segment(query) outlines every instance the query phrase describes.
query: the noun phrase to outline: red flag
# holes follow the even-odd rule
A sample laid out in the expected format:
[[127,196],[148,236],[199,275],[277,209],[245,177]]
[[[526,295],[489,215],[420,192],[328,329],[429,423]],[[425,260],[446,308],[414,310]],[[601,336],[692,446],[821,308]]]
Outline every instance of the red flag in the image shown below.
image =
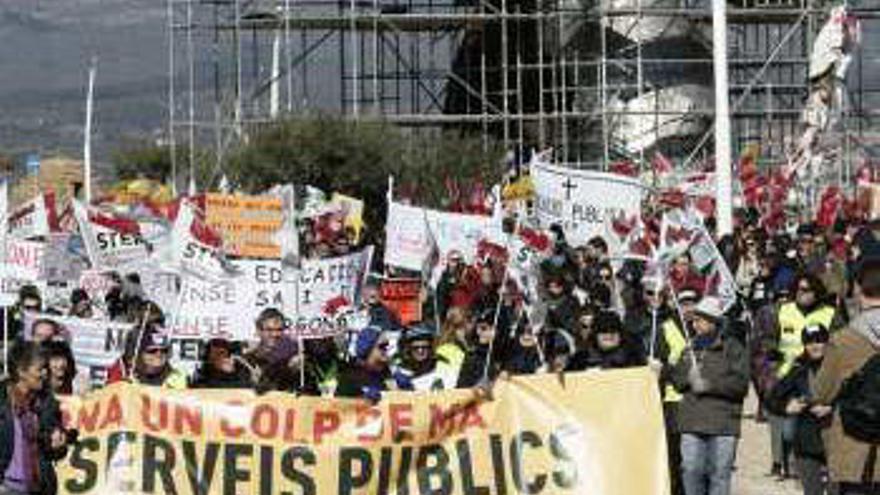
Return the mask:
[[89,221],[93,223],[112,230],[122,234],[136,234],[140,233],[140,226],[136,221],[125,218],[112,216],[96,211],[89,211]]
[[700,211],[705,217],[709,217],[714,215],[715,209],[715,200],[713,197],[706,195],[702,195],[697,198],[694,205],[698,211]]
[[638,220],[637,216],[634,215],[628,219],[622,213],[612,219],[612,230],[619,238],[623,239],[627,238],[634,229]]
[[659,204],[671,208],[684,208],[686,201],[686,197],[683,191],[676,188],[661,191],[658,200]]
[[625,160],[616,162],[610,165],[609,170],[612,173],[632,177],[636,177],[638,174],[638,170],[636,166],[631,161]]
[[840,189],[835,186],[830,186],[825,188],[820,197],[820,203],[816,215],[816,222],[820,227],[827,228],[833,224],[838,210],[841,205]]
[[651,162],[652,168],[655,174],[660,175],[664,175],[669,173],[673,170],[674,166],[673,162],[659,151],[656,151],[653,157]]
[[549,250],[551,246],[550,238],[544,233],[528,228],[522,228],[519,233],[520,239],[529,247],[539,252],[543,252]]
[[340,295],[336,297],[325,302],[322,309],[323,313],[329,316],[335,316],[339,311],[339,310],[348,306],[351,306],[351,302],[343,295]]

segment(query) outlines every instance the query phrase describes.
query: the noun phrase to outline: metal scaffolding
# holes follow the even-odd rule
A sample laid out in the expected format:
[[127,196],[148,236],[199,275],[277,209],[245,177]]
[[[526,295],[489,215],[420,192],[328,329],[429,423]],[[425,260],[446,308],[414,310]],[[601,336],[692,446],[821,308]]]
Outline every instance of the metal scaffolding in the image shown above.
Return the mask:
[[[647,165],[657,150],[678,161],[696,164],[711,155],[712,84],[711,11],[706,0],[168,0],[169,56],[169,143],[192,148],[194,142],[212,142],[220,165],[230,144],[246,138],[249,124],[269,123],[280,116],[331,113],[354,119],[383,119],[420,132],[454,129],[501,142],[509,148],[555,148],[558,161],[599,169],[621,159]],[[738,0],[729,2],[728,46],[734,153],[753,141],[762,143],[764,161],[783,162],[801,130],[801,115],[809,92],[808,67],[813,38],[829,13],[823,0]],[[864,45],[855,60],[849,87],[851,105],[844,118],[842,143],[870,143],[880,100],[880,88],[869,86],[864,75],[880,70],[876,48]],[[880,6],[852,9],[865,22],[880,22]]]

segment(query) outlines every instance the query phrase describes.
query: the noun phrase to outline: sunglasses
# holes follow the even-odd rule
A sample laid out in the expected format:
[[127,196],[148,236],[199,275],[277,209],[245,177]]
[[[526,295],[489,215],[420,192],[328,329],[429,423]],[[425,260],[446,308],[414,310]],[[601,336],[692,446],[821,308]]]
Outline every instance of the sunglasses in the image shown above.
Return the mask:
[[416,346],[411,346],[411,349],[416,352],[427,352],[431,350],[431,346],[429,345],[414,345]]
[[169,351],[165,348],[146,348],[144,351],[145,354],[165,354]]

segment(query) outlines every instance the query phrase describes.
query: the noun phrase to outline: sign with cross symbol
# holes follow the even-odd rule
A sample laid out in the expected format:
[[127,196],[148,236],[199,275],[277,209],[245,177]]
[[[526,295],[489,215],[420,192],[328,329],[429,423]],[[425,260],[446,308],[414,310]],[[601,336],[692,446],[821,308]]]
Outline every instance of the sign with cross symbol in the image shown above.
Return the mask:
[[566,196],[566,200],[571,200],[571,191],[579,186],[573,183],[570,177],[567,177],[565,182],[563,182],[562,186],[565,190]]

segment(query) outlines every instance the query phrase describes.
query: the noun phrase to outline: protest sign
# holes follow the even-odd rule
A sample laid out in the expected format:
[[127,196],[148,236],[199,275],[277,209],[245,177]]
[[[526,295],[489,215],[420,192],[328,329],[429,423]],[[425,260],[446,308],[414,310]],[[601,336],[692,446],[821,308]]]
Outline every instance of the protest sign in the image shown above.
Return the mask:
[[421,321],[422,317],[422,304],[421,300],[422,282],[420,279],[386,279],[382,280],[380,287],[380,292],[382,303],[397,316],[398,320],[404,325],[408,325],[411,323]]
[[45,246],[41,271],[41,278],[47,281],[61,283],[78,280],[83,270],[88,269],[88,261],[78,249],[81,245],[80,239],[70,234],[52,234]]
[[34,281],[41,279],[44,257],[46,246],[41,242],[16,239],[8,239],[6,245],[6,261],[3,267],[3,274],[4,278],[15,278],[28,281]]
[[404,269],[422,272],[434,249],[434,241],[441,257],[452,250],[460,250],[467,260],[473,261],[479,242],[485,239],[496,240],[503,239],[501,218],[445,212],[410,206],[392,202],[388,206],[388,215],[386,225],[386,264]]
[[240,277],[225,281],[208,281],[185,274],[182,279],[177,311],[173,311],[172,337],[222,337],[234,340],[245,340],[253,338],[254,322],[260,311],[269,307],[281,308],[293,321],[296,330],[303,338],[319,337],[333,332],[335,324],[324,312],[325,303],[341,296],[355,304],[359,301],[361,285],[372,255],[372,246],[359,252],[340,257],[316,260],[304,260],[296,278],[283,270],[280,260],[239,260],[232,263],[241,271]]
[[0,265],[0,306],[13,306],[17,301],[19,290],[26,285],[36,285],[41,293],[45,293],[46,282],[40,279],[45,244],[39,242],[7,238],[6,245],[5,262]]
[[97,270],[83,270],[80,275],[79,280],[78,287],[86,291],[91,301],[103,301],[106,295],[114,286],[114,282],[108,273]]
[[[478,401],[470,389],[423,394],[387,392],[380,403],[300,397],[284,394],[255,395],[249,391],[179,391],[120,383],[84,397],[63,398],[62,409],[67,426],[79,429],[80,439],[57,468],[60,494],[153,493],[200,494],[251,493],[255,494],[308,493],[318,495],[397,494],[543,493],[581,495],[669,495],[668,464],[660,400],[655,377],[645,368],[566,375],[565,383],[550,375],[519,377],[496,384],[492,401]],[[608,414],[608,403],[628,414]]]
[[[119,269],[136,262],[141,262],[149,256],[149,249],[140,232],[125,232],[92,222],[87,207],[73,200],[73,210],[89,257],[93,268],[104,269]],[[127,223],[132,224],[129,220]]]
[[48,236],[52,230],[51,225],[55,219],[54,204],[54,193],[49,192],[38,195],[13,211],[9,216],[8,225],[10,238],[26,239],[36,237]]
[[205,198],[205,220],[207,224],[221,234],[226,252],[233,256],[260,258],[278,258],[280,254],[280,246],[272,239],[282,222],[281,202],[279,198],[214,194],[208,193]]
[[228,263],[223,252],[219,247],[204,242],[192,233],[197,220],[194,206],[188,202],[182,202],[177,218],[171,232],[170,270],[202,278],[220,280],[232,277],[238,274],[232,265]]
[[627,218],[640,215],[643,187],[638,179],[620,175],[592,171],[571,169],[543,163],[534,163],[530,169],[535,189],[535,200],[534,209],[537,220],[542,228],[547,228],[554,224],[558,224],[562,226],[569,242],[574,245],[582,244],[595,236],[609,237],[608,232],[612,219],[620,217]]

